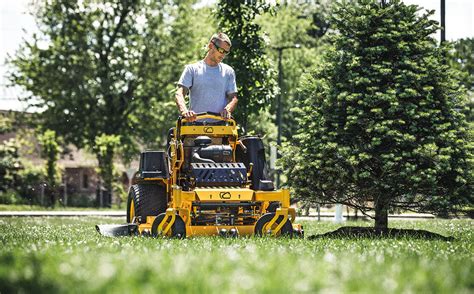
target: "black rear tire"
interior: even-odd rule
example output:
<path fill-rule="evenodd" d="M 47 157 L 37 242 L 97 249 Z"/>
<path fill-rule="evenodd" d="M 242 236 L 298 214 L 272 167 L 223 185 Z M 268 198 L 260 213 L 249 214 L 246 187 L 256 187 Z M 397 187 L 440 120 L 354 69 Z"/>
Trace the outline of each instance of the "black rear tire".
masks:
<path fill-rule="evenodd" d="M 254 232 L 256 236 L 262 236 L 267 235 L 267 232 L 264 232 L 264 226 L 272 220 L 275 215 L 275 213 L 266 213 L 256 221 Z M 293 228 L 290 220 L 288 219 L 284 225 L 282 227 L 277 235 L 278 236 L 290 237 L 290 239 L 293 235 Z M 280 216 L 275 223 L 274 226 L 275 228 L 282 221 L 283 217 L 284 216 Z"/>
<path fill-rule="evenodd" d="M 146 222 L 146 216 L 155 216 L 166 211 L 167 207 L 167 202 L 166 186 L 155 184 L 136 184 L 131 186 L 128 196 L 127 205 L 127 217 L 126 219 L 127 223 L 132 222 L 134 217 L 141 223 Z"/>

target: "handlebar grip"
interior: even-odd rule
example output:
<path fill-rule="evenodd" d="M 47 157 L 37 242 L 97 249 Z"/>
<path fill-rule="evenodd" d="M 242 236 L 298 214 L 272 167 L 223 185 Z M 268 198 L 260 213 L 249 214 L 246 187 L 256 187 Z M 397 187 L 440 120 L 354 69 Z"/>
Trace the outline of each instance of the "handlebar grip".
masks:
<path fill-rule="evenodd" d="M 196 113 L 196 116 L 211 115 L 219 116 L 221 115 L 220 113 L 212 112 L 199 112 L 201 113 Z"/>
<path fill-rule="evenodd" d="M 228 121 L 228 119 L 222 118 L 220 113 L 210 112 L 199 112 L 201 113 L 196 113 L 196 117 L 205 116 L 207 115 L 212 116 L 218 117 L 218 120 L 227 121 Z M 180 128 L 183 121 L 186 122 L 188 122 L 188 120 L 182 116 L 180 115 L 178 118 L 177 126 Z M 232 120 L 234 120 L 234 117 L 231 116 L 230 120 L 234 122 L 232 124 L 232 125 L 236 125 L 235 121 Z M 212 120 L 212 117 L 211 118 Z"/>
<path fill-rule="evenodd" d="M 199 112 L 201 113 L 196 113 L 196 116 L 213 115 L 216 116 L 221 116 L 221 114 L 220 113 L 212 112 Z M 184 118 L 181 114 L 178 118 L 179 120 L 184 119 Z"/>

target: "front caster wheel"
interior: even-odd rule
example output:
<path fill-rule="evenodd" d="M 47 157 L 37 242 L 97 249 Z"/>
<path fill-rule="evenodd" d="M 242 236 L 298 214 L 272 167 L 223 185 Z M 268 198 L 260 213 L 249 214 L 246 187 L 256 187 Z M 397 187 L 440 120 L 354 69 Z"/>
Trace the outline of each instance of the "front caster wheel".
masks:
<path fill-rule="evenodd" d="M 153 222 L 151 230 L 151 233 L 153 237 L 164 236 L 168 237 L 172 237 L 181 239 L 186 238 L 186 229 L 185 224 L 182 218 L 178 215 L 175 216 L 175 220 L 171 227 L 171 228 L 167 233 L 166 235 L 162 235 L 162 233 L 158 231 L 158 227 L 165 217 L 167 218 L 162 228 L 163 230 L 168 225 L 171 220 L 171 217 L 167 216 L 166 213 L 162 213 L 157 216 Z"/>
<path fill-rule="evenodd" d="M 260 236 L 271 235 L 272 231 L 280 224 L 283 219 L 283 216 L 280 216 L 274 224 L 270 228 L 268 225 L 275 215 L 275 213 L 267 213 L 260 217 L 257 222 L 255 226 L 254 232 L 256 236 Z M 276 236 L 293 237 L 293 228 L 289 219 L 286 222 L 276 234 Z"/>

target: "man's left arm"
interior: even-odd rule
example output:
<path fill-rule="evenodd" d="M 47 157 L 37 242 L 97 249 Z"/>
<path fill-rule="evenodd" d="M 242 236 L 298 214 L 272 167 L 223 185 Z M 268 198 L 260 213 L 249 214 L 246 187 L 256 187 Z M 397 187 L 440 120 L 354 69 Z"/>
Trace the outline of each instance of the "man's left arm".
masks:
<path fill-rule="evenodd" d="M 234 110 L 236 107 L 238 102 L 237 93 L 231 93 L 227 94 L 227 99 L 229 102 L 225 107 L 223 111 L 221 112 L 221 116 L 227 119 L 229 119 L 231 118 L 231 114 Z"/>

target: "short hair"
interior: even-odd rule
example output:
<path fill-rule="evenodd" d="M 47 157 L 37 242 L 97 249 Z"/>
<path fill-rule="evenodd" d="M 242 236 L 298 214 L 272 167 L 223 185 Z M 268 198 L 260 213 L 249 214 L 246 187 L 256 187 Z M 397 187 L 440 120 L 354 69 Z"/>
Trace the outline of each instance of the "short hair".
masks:
<path fill-rule="evenodd" d="M 210 40 L 210 43 L 216 40 L 220 41 L 221 42 L 225 42 L 229 44 L 229 46 L 233 46 L 232 45 L 230 38 L 225 34 L 226 33 L 220 32 L 213 35 Z"/>

